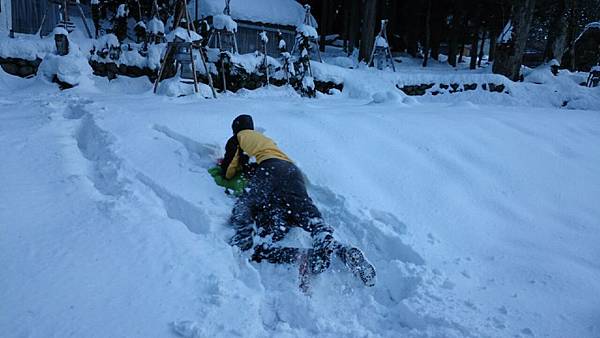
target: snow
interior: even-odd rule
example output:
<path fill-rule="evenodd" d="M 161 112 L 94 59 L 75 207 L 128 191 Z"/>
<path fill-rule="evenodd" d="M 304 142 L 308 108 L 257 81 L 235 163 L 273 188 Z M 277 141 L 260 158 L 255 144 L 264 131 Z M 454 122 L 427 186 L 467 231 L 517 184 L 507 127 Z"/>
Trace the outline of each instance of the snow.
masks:
<path fill-rule="evenodd" d="M 389 47 L 388 43 L 385 38 L 384 38 L 381 36 L 377 36 L 375 39 L 375 46 L 378 47 L 387 48 Z"/>
<path fill-rule="evenodd" d="M 69 34 L 69 33 L 64 27 L 58 26 L 56 27 L 55 27 L 52 34 L 55 35 L 63 35 L 68 36 Z"/>
<path fill-rule="evenodd" d="M 229 32 L 237 32 L 238 27 L 236 22 L 231 18 L 231 16 L 223 14 L 218 14 L 220 15 L 214 15 L 213 18 L 213 27 L 218 30 L 226 30 Z"/>
<path fill-rule="evenodd" d="M 593 263 L 598 254 L 600 182 L 598 178 L 600 121 L 598 111 L 565 110 L 468 103 L 417 103 L 413 101 L 352 99 L 342 94 L 334 98 L 314 100 L 285 95 L 285 89 L 259 90 L 253 95 L 225 96 L 209 101 L 194 96 L 177 99 L 150 94 L 151 84 L 141 79 L 96 80 L 95 86 L 60 93 L 51 85 L 0 74 L 0 147 L 4 165 L 0 167 L 0 227 L 0 258 L 3 268 L 0 291 L 5 309 L 0 317 L 0 329 L 10 336 L 244 336 L 338 336 L 416 337 L 513 336 L 517 335 L 594 337 L 600 334 L 595 310 L 600 306 L 600 269 Z M 375 288 L 362 288 L 339 263 L 314 281 L 312 298 L 297 291 L 296 268 L 248 262 L 248 256 L 225 243 L 232 232 L 226 223 L 233 203 L 205 171 L 222 152 L 232 118 L 241 113 L 252 113 L 257 125 L 294 159 L 309 179 L 309 192 L 340 240 L 360 246 L 378 268 L 379 280 Z M 306 235 L 293 231 L 291 239 L 306 244 Z"/>
<path fill-rule="evenodd" d="M 282 50 L 286 49 L 287 45 L 285 40 L 283 39 L 282 38 L 279 42 L 278 47 L 281 51 Z"/>
<path fill-rule="evenodd" d="M 0 331 L 6 337 L 313 337 L 509 337 L 514 336 L 599 337 L 600 271 L 598 264 L 600 177 L 600 89 L 580 86 L 588 74 L 561 70 L 557 77 L 550 74 L 550 64 L 534 69 L 523 68 L 525 82 L 514 83 L 483 68 L 471 71 L 434 62 L 424 70 L 419 61 L 403 57 L 396 73 L 369 68 L 348 58 L 324 54 L 328 63 L 311 62 L 314 80 L 344 83 L 344 89 L 332 96 L 317 94 L 317 99 L 302 98 L 290 85 L 222 94 L 215 101 L 204 84 L 199 95 L 192 95 L 192 86 L 174 78 L 161 82 L 159 95 L 152 94 L 152 85 L 146 78 L 109 80 L 92 76 L 84 54 L 73 42 L 68 57 L 58 57 L 47 51 L 37 79 L 20 79 L 0 72 L 0 263 L 3 270 L 0 280 Z M 361 247 L 378 270 L 378 284 L 366 289 L 335 258 L 330 270 L 315 278 L 310 298 L 297 290 L 298 267 L 251 263 L 248 254 L 226 244 L 233 232 L 228 221 L 234 201 L 215 185 L 207 170 L 221 155 L 234 117 L 245 112 L 254 116 L 257 129 L 274 139 L 307 176 L 309 193 L 340 241 Z M 398 87 L 425 83 L 479 84 L 476 90 L 435 95 L 406 96 Z M 42 47 L 54 39 L 14 39 L 12 53 L 20 46 Z M 231 56 L 245 68 L 254 69 L 262 58 L 252 54 Z M 80 84 L 63 92 L 48 80 L 54 75 Z M 305 232 L 293 230 L 286 242 L 304 246 L 311 242 Z M 491 93 L 480 88 L 489 83 L 505 85 L 505 93 Z M 160 59 L 161 46 L 153 46 L 149 53 Z"/>
<path fill-rule="evenodd" d="M 153 17 L 148 23 L 148 32 L 151 34 L 157 35 L 160 33 L 164 34 L 165 33 L 165 29 L 164 24 L 161 20 L 155 17 Z"/>
<path fill-rule="evenodd" d="M 128 10 L 126 5 L 124 4 L 120 4 L 117 9 L 117 11 L 115 15 L 115 17 L 119 18 L 123 17 L 127 17 L 129 14 L 129 10 Z"/>
<path fill-rule="evenodd" d="M 316 39 L 319 37 L 317 32 L 315 28 L 309 25 L 303 24 L 297 26 L 296 31 L 298 33 L 305 37 Z"/>
<path fill-rule="evenodd" d="M 597 66 L 593 66 L 590 71 L 591 72 L 600 72 L 600 65 L 595 65 Z"/>
<path fill-rule="evenodd" d="M 112 34 L 106 34 L 95 40 L 95 47 L 100 50 L 106 48 L 118 48 L 120 47 L 120 43 L 116 35 Z"/>
<path fill-rule="evenodd" d="M 269 41 L 269 39 L 266 32 L 264 31 L 262 31 L 259 35 L 261 39 L 262 43 L 266 45 Z"/>
<path fill-rule="evenodd" d="M 15 38 L 10 38 L 6 35 L 0 35 L 0 57 L 5 58 L 18 58 L 32 61 L 43 57 L 48 53 L 52 53 L 56 50 L 54 39 L 53 37 L 46 37 L 42 40 L 37 36 L 24 34 L 15 36 Z"/>
<path fill-rule="evenodd" d="M 506 43 L 510 42 L 512 38 L 513 26 L 511 21 L 509 20 L 507 24 L 505 26 L 501 34 L 498 36 L 497 41 L 499 43 Z"/>
<path fill-rule="evenodd" d="M 202 40 L 202 36 L 191 30 L 189 31 L 186 29 L 179 27 L 176 28 L 176 29 L 170 32 L 167 36 L 168 41 L 174 41 L 175 37 L 176 37 L 186 42 L 193 42 Z"/>
<path fill-rule="evenodd" d="M 230 15 L 235 20 L 242 20 L 254 22 L 295 26 L 302 23 L 304 19 L 305 11 L 301 4 L 294 0 L 232 0 L 230 6 L 231 11 Z M 223 0 L 202 0 L 200 7 L 200 16 L 213 16 L 222 15 L 225 3 Z M 190 13 L 194 13 L 195 5 L 191 0 L 188 4 Z"/>
<path fill-rule="evenodd" d="M 261 65 L 264 60 L 264 56 L 253 53 L 246 54 L 230 54 L 231 62 L 242 67 L 249 73 L 253 72 Z M 280 67 L 281 63 L 277 59 L 267 56 L 267 62 L 269 66 Z"/>
<path fill-rule="evenodd" d="M 38 78 L 42 78 L 51 82 L 55 76 L 61 81 L 70 84 L 74 86 L 79 85 L 84 85 L 89 86 L 92 82 L 91 77 L 92 73 L 92 69 L 76 43 L 69 39 L 69 53 L 65 56 L 49 53 L 43 59 L 38 70 Z"/>
<path fill-rule="evenodd" d="M 582 31 L 575 40 L 574 44 L 575 43 L 589 30 L 592 29 L 600 29 L 600 22 L 591 22 L 586 25 Z"/>

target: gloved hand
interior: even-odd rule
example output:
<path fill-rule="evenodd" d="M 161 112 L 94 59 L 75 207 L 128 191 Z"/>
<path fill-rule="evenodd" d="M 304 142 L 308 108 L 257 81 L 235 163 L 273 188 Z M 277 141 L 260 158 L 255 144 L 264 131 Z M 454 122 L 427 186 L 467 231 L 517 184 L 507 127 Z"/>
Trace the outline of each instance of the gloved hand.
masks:
<path fill-rule="evenodd" d="M 234 195 L 238 196 L 242 194 L 247 184 L 247 181 L 241 173 L 239 173 L 235 176 L 232 179 L 228 180 L 221 175 L 221 169 L 218 167 L 214 167 L 207 170 L 213 178 L 216 184 L 225 188 L 230 189 L 234 192 Z"/>
<path fill-rule="evenodd" d="M 235 235 L 230 239 L 229 244 L 233 246 L 233 245 L 237 246 L 243 251 L 249 250 L 253 245 L 253 239 L 252 235 L 242 234 L 239 233 Z"/>

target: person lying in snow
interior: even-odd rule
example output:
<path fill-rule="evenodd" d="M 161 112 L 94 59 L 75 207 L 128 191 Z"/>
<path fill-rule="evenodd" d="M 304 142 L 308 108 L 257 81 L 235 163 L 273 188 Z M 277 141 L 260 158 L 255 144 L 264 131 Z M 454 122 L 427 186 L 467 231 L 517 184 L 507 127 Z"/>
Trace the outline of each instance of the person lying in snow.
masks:
<path fill-rule="evenodd" d="M 252 257 L 253 261 L 260 262 L 264 260 L 271 263 L 299 263 L 302 269 L 315 274 L 325 271 L 330 266 L 331 254 L 335 252 L 346 265 L 366 286 L 375 285 L 375 269 L 366 259 L 360 249 L 342 245 L 333 238 L 333 229 L 325 223 L 320 213 L 308 195 L 302 173 L 287 155 L 278 148 L 274 141 L 254 130 L 253 118 L 248 115 L 239 115 L 232 123 L 233 136 L 227 141 L 225 155 L 221 165 L 222 176 L 229 180 L 241 171 L 249 174 L 249 181 L 244 193 L 239 196 L 232 211 L 230 220 L 236 231 L 230 242 L 243 250 L 249 250 L 254 246 L 253 238 L 256 234 L 265 239 L 263 243 L 256 245 Z M 310 233 L 313 243 L 312 248 L 307 249 L 276 246 L 277 242 L 283 239 L 292 227 L 298 227 Z M 249 164 L 249 157 L 254 157 L 256 161 L 255 165 Z"/>

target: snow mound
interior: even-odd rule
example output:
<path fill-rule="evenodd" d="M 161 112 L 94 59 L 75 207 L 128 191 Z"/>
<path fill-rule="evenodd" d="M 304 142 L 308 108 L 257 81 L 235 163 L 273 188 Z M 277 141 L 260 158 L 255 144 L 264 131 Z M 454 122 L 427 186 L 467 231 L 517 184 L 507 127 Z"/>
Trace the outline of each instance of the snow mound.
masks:
<path fill-rule="evenodd" d="M 55 77 L 62 82 L 75 86 L 83 84 L 91 86 L 93 83 L 91 78 L 93 71 L 86 58 L 75 43 L 70 40 L 69 43 L 69 53 L 64 56 L 53 54 L 47 54 L 42 61 L 39 67 L 38 76 L 40 75 L 48 81 L 53 81 L 54 77 Z"/>
<path fill-rule="evenodd" d="M 371 103 L 378 104 L 385 103 L 389 103 L 402 102 L 402 97 L 398 91 L 386 91 L 384 92 L 377 92 L 372 95 L 372 99 Z"/>
<path fill-rule="evenodd" d="M 148 23 L 148 33 L 156 35 L 160 34 L 164 34 L 165 33 L 165 29 L 164 24 L 161 20 L 156 17 L 153 17 Z"/>
<path fill-rule="evenodd" d="M 220 15 L 214 15 L 213 18 L 213 27 L 218 30 L 226 30 L 226 31 L 235 33 L 238 29 L 238 27 L 237 23 L 233 20 L 231 16 L 223 14 L 218 14 Z"/>
<path fill-rule="evenodd" d="M 48 53 L 53 53 L 55 49 L 55 43 L 53 38 L 47 37 L 41 39 L 37 36 L 31 35 L 19 35 L 14 38 L 9 38 L 8 35 L 0 34 L 0 57 L 5 58 L 18 58 L 32 61 L 43 57 Z"/>
<path fill-rule="evenodd" d="M 182 79 L 176 76 L 176 77 L 171 78 L 163 80 L 160 82 L 157 93 L 161 95 L 172 97 L 180 97 L 185 96 L 196 95 L 193 84 L 185 83 L 193 80 L 184 80 L 187 82 L 183 82 Z M 212 97 L 212 92 L 209 86 L 202 83 L 198 83 L 199 95 L 203 97 Z"/>

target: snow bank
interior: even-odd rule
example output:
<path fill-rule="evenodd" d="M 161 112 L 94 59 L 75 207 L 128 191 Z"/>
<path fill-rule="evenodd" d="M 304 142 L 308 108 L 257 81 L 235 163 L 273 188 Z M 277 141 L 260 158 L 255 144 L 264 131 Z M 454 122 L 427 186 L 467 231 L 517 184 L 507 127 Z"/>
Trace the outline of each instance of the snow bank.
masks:
<path fill-rule="evenodd" d="M 158 95 L 163 95 L 171 97 L 179 97 L 183 96 L 196 95 L 193 84 L 187 83 L 182 82 L 182 79 L 177 76 L 164 80 L 160 82 L 158 90 Z M 200 82 L 198 85 L 199 93 L 203 98 L 212 97 L 212 92 L 209 86 Z M 189 82 L 192 80 L 187 80 L 185 81 Z"/>
<path fill-rule="evenodd" d="M 231 54 L 230 56 L 232 63 L 241 66 L 246 72 L 251 73 L 255 72 L 260 65 L 262 64 L 264 56 L 260 54 L 252 53 L 246 54 Z M 267 56 L 267 62 L 269 66 L 276 67 L 281 67 L 281 63 L 277 59 Z"/>
<path fill-rule="evenodd" d="M 50 36 L 41 39 L 37 36 L 31 35 L 18 35 L 14 38 L 10 38 L 6 35 L 0 35 L 0 57 L 5 58 L 17 58 L 31 61 L 43 58 L 48 53 L 53 53 L 55 50 L 55 45 L 54 38 Z"/>
<path fill-rule="evenodd" d="M 62 92 L 39 81 L 10 77 L 0 71 L 0 151 L 3 163 L 0 167 L 0 259 L 3 269 L 0 294 L 5 309 L 0 317 L 0 331 L 19 336 L 169 337 L 178 334 L 195 337 L 247 336 L 254 337 L 505 337 L 520 336 L 597 337 L 600 333 L 596 313 L 600 305 L 600 268 L 593 263 L 598 255 L 600 182 L 599 169 L 600 116 L 597 111 L 565 111 L 546 104 L 558 84 L 569 82 L 583 100 L 593 98 L 594 90 L 576 86 L 575 75 L 567 72 L 548 84 L 515 83 L 509 95 L 476 91 L 419 98 L 420 104 L 394 96 L 401 76 L 409 77 L 402 83 L 435 79 L 435 71 L 424 75 L 391 73 L 367 69 L 349 70 L 315 63 L 314 70 L 326 76 L 338 76 L 346 83 L 344 94 L 317 100 L 300 98 L 290 87 L 244 91 L 239 95 L 224 94 L 219 100 L 205 100 L 193 95 L 181 98 L 151 95 L 147 79 L 99 79 L 96 93 L 77 90 Z M 233 232 L 227 221 L 234 203 L 205 171 L 222 155 L 225 141 L 231 136 L 230 121 L 240 113 L 253 114 L 257 128 L 273 138 L 306 174 L 309 193 L 340 241 L 361 247 L 378 269 L 378 285 L 364 289 L 335 256 L 330 270 L 314 279 L 312 298 L 298 291 L 298 267 L 251 263 L 248 254 L 226 244 Z M 291 231 L 288 242 L 305 247 L 311 242 L 303 231 Z M 484 104 L 488 94 L 510 99 L 502 104 Z M 486 79 L 487 74 L 471 74 L 470 80 Z M 358 97 L 350 100 L 346 87 Z M 543 108 L 531 108 L 536 99 Z M 459 76 L 447 73 L 444 81 Z"/>

